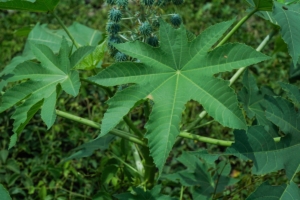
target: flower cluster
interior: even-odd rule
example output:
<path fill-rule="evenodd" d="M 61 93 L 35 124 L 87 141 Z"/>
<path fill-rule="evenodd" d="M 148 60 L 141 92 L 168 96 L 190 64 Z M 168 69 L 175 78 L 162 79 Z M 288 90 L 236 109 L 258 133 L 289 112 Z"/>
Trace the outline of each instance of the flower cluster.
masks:
<path fill-rule="evenodd" d="M 174 4 L 172 5 L 178 6 L 184 3 L 184 0 L 134 0 L 130 2 L 127 0 L 106 0 L 106 3 L 112 7 L 108 14 L 108 18 L 109 20 L 106 26 L 106 30 L 108 35 L 108 47 L 110 56 L 114 58 L 117 62 L 121 62 L 131 60 L 132 62 L 132 58 L 117 50 L 113 45 L 113 43 L 122 43 L 122 42 L 139 40 L 144 42 L 154 47 L 159 47 L 159 40 L 156 35 L 158 31 L 160 24 L 158 19 L 161 17 L 166 17 L 170 16 L 170 21 L 174 28 L 178 28 L 182 22 L 181 17 L 177 14 L 161 15 L 160 13 L 161 9 L 168 5 Z M 135 13 L 131 7 L 136 3 L 137 9 Z M 128 24 L 125 20 L 131 20 L 131 24 L 129 27 Z M 123 27 L 128 30 L 121 32 Z"/>

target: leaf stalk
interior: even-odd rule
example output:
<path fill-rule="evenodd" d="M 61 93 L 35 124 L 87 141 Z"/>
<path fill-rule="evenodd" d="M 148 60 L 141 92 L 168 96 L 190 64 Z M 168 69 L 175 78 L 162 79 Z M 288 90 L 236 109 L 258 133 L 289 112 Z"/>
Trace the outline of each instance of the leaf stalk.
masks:
<path fill-rule="evenodd" d="M 80 47 L 78 43 L 76 42 L 74 38 L 69 31 L 60 18 L 53 12 L 52 15 L 56 18 L 59 23 L 63 28 L 72 41 L 78 50 L 79 46 Z"/>

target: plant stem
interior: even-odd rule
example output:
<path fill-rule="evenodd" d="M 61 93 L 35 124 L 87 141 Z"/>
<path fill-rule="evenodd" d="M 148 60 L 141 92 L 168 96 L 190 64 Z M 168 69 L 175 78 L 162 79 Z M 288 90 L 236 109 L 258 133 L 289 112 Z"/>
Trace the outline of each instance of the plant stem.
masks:
<path fill-rule="evenodd" d="M 228 163 L 228 161 L 227 161 L 218 175 L 217 181 L 215 187 L 213 195 L 213 200 L 215 196 L 217 191 L 217 187 L 219 182 L 220 177 L 223 171 Z M 218 174 L 218 171 L 217 172 Z"/>
<path fill-rule="evenodd" d="M 184 188 L 185 187 L 181 186 L 180 199 L 178 200 L 182 200 L 183 198 L 183 194 Z"/>
<path fill-rule="evenodd" d="M 67 28 L 58 16 L 53 12 L 52 15 L 56 18 L 59 23 L 63 28 L 70 38 L 75 46 L 76 46 L 77 49 L 80 47 L 77 42 L 76 42 L 74 38 L 71 34 Z"/>
<path fill-rule="evenodd" d="M 132 144 L 131 149 L 132 147 L 133 158 L 134 158 L 137 170 L 137 174 L 138 173 L 140 177 L 141 183 L 144 182 L 144 167 L 143 165 L 137 149 L 135 145 L 136 144 Z"/>
<path fill-rule="evenodd" d="M 139 138 L 143 138 L 144 136 L 144 135 L 133 123 L 128 117 L 129 116 L 124 116 L 123 119 L 125 122 L 134 133 L 138 135 Z"/>
<path fill-rule="evenodd" d="M 56 110 L 56 114 L 59 116 L 75 121 L 92 127 L 97 129 L 101 129 L 101 124 L 98 123 L 93 121 L 76 116 L 62 111 Z M 143 146 L 147 146 L 145 142 L 141 140 L 137 137 L 136 136 L 120 130 L 114 129 L 112 129 L 109 133 L 123 138 L 135 143 Z"/>
<path fill-rule="evenodd" d="M 235 31 L 239 29 L 241 25 L 253 15 L 257 10 L 255 9 L 249 13 L 238 22 L 234 27 L 222 40 L 215 48 L 216 48 L 222 45 L 233 35 Z"/>
<path fill-rule="evenodd" d="M 181 137 L 191 139 L 198 141 L 199 141 L 212 144 L 223 146 L 227 146 L 227 147 L 231 146 L 234 141 L 230 141 L 220 140 L 212 138 L 201 136 L 193 134 L 183 131 L 184 132 L 180 132 L 179 137 Z M 273 138 L 275 142 L 279 142 L 281 138 L 282 137 L 275 137 L 277 138 Z"/>
<path fill-rule="evenodd" d="M 117 159 L 118 160 L 130 169 L 141 176 L 142 177 L 143 177 L 143 173 L 140 171 L 138 166 L 137 165 L 137 169 L 136 169 L 124 161 L 124 160 L 113 154 L 112 153 L 112 157 Z"/>

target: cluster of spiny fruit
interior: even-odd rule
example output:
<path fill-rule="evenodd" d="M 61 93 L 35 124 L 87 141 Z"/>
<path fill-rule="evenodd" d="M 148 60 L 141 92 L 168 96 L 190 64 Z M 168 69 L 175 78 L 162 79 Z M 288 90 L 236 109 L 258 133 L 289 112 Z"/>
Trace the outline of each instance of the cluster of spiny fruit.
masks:
<path fill-rule="evenodd" d="M 155 34 L 160 25 L 158 18 L 161 17 L 159 10 L 165 6 L 172 3 L 177 6 L 183 4 L 184 0 L 132 0 L 138 7 L 138 11 L 134 12 L 134 13 L 128 9 L 129 0 L 106 0 L 108 5 L 113 6 L 109 12 L 108 18 L 109 20 L 106 27 L 106 30 L 108 34 L 108 47 L 110 56 L 114 58 L 118 62 L 126 61 L 130 58 L 127 55 L 117 50 L 111 43 L 122 43 L 128 41 L 132 41 L 139 40 L 145 42 L 150 45 L 154 47 L 159 47 L 159 39 Z M 170 21 L 174 28 L 178 28 L 182 21 L 181 17 L 177 14 L 171 14 Z M 131 20 L 132 24 L 132 28 L 128 28 L 124 22 L 123 26 L 130 30 L 128 31 L 121 32 L 121 26 L 120 24 L 121 20 Z M 123 18 L 124 14 L 126 14 L 130 17 L 126 18 Z"/>

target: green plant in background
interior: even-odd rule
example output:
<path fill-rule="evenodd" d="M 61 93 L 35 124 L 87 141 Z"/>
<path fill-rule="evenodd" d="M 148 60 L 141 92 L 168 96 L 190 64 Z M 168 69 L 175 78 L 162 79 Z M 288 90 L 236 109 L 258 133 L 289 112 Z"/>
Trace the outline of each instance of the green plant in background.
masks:
<path fill-rule="evenodd" d="M 54 134 L 48 136 L 53 144 L 44 147 L 40 132 L 54 131 L 61 123 L 56 119 L 56 115 L 102 131 L 89 136 L 90 141 L 77 147 L 77 152 L 67 158 L 61 157 L 59 165 L 55 157 L 45 153 L 43 160 L 34 159 L 32 163 L 37 163 L 29 170 L 21 171 L 16 159 L 8 159 L 8 150 L 4 148 L 0 151 L 1 159 L 0 172 L 8 174 L 1 176 L 0 192 L 8 199 L 19 199 L 16 194 L 20 193 L 28 199 L 195 199 L 240 199 L 245 197 L 244 193 L 248 187 L 255 187 L 246 195 L 248 199 L 266 198 L 270 195 L 282 199 L 300 199 L 300 194 L 297 185 L 300 162 L 297 156 L 299 141 L 298 137 L 300 122 L 298 109 L 300 104 L 300 91 L 297 86 L 279 82 L 285 93 L 276 94 L 271 88 L 264 86 L 258 88 L 256 81 L 249 69 L 251 65 L 271 59 L 260 52 L 278 31 L 277 27 L 263 40 L 256 50 L 244 44 L 228 42 L 254 13 L 280 27 L 280 33 L 292 58 L 290 73 L 290 81 L 298 80 L 298 65 L 300 38 L 297 24 L 299 17 L 299 1 L 246 0 L 250 6 L 248 14 L 237 22 L 231 30 L 227 31 L 237 19 L 231 16 L 232 20 L 214 24 L 203 31 L 197 36 L 185 28 L 182 22 L 184 17 L 176 13 L 165 13 L 171 6 L 177 11 L 185 4 L 183 0 L 107 0 L 105 5 L 110 7 L 106 24 L 106 40 L 103 33 L 78 23 L 66 27 L 54 10 L 60 1 L 13 1 L 0 1 L 0 9 L 6 9 L 49 13 L 64 29 L 54 30 L 38 23 L 30 32 L 23 53 L 12 60 L 1 73 L 1 88 L 5 89 L 1 94 L 0 112 L 15 110 L 11 118 L 14 119 L 13 132 L 8 148 L 11 152 L 23 132 L 32 138 L 32 134 L 25 129 L 31 119 L 35 120 L 39 147 L 46 153 L 48 149 L 59 154 L 62 150 L 54 144 Z M 99 96 L 110 98 L 107 102 L 108 106 L 105 116 L 99 116 L 86 98 L 88 117 L 84 118 L 56 109 L 70 93 L 78 101 L 80 93 L 86 93 L 85 87 L 80 91 L 81 82 L 103 90 L 93 92 L 94 96 Z M 225 128 L 234 130 L 234 141 L 228 141 L 192 134 L 194 130 L 217 122 Z M 233 178 L 233 164 L 231 155 L 253 163 L 244 178 Z M 200 103 L 204 110 L 188 124 L 182 120 L 189 117 L 184 114 L 184 104 L 188 109 L 190 99 Z M 98 159 L 81 172 L 75 170 L 81 167 L 81 162 L 72 160 L 92 156 L 94 151 L 101 149 Z M 229 147 L 219 152 L 211 152 L 195 146 L 195 142 L 199 142 Z M 182 153 L 171 172 L 168 162 L 173 145 Z M 237 96 L 231 87 L 243 73 L 243 86 Z M 286 178 L 277 187 L 265 181 L 273 177 L 283 177 L 285 173 Z M 43 174 L 50 174 L 54 179 L 48 184 L 46 179 L 37 177 L 36 184 L 29 177 Z M 223 72 L 230 71 L 238 69 L 228 81 L 221 78 Z M 28 190 L 27 194 L 14 185 L 19 182 Z M 95 179 L 95 186 L 87 192 L 91 183 L 87 184 L 88 179 Z M 67 181 L 71 183 L 70 190 L 61 188 Z M 78 134 L 71 123 L 70 136 Z M 208 115 L 214 119 L 198 125 Z M 188 140 L 189 145 L 186 149 L 178 146 Z M 35 115 L 40 115 L 47 128 L 41 121 L 35 119 Z M 78 181 L 79 185 L 74 186 L 74 176 Z M 76 100 L 70 110 L 78 106 Z M 111 59 L 106 59 L 106 49 Z M 285 100 L 285 95 L 294 102 Z M 97 115 L 97 121 L 90 120 Z M 10 198 L 5 187 L 9 188 Z M 276 47 L 277 51 L 286 49 Z M 88 127 L 85 132 L 92 132 Z M 99 108 L 104 109 L 100 102 Z"/>

